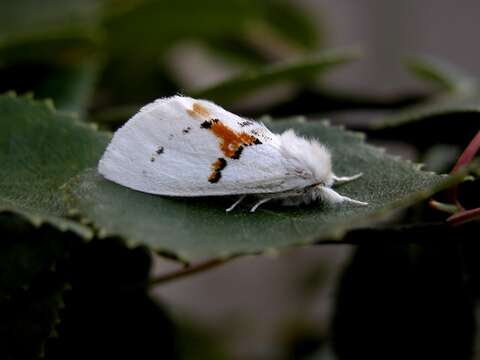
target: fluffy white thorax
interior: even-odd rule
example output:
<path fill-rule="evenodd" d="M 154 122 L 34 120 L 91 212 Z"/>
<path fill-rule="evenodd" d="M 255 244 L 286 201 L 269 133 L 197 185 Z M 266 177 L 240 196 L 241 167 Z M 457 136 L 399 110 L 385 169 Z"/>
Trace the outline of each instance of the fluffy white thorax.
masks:
<path fill-rule="evenodd" d="M 311 179 L 313 183 L 316 183 L 327 186 L 331 186 L 333 182 L 333 178 L 331 160 L 331 155 L 327 148 L 315 140 L 310 140 L 297 135 L 291 128 L 278 136 L 279 143 L 279 148 L 282 154 L 292 165 L 299 176 Z"/>

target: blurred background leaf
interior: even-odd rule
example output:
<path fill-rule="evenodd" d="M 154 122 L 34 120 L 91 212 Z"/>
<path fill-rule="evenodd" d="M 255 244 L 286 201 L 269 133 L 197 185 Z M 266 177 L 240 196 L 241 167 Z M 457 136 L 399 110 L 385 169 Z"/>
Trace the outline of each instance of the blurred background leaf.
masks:
<path fill-rule="evenodd" d="M 405 65 L 410 72 L 417 77 L 433 84 L 440 90 L 456 94 L 470 94 L 474 92 L 477 87 L 476 81 L 472 77 L 451 64 L 436 58 L 424 56 L 422 57 L 413 57 L 406 60 Z"/>
<path fill-rule="evenodd" d="M 314 82 L 317 76 L 329 70 L 334 67 L 351 61 L 357 58 L 359 54 L 355 49 L 346 49 L 344 50 L 334 50 L 326 51 L 315 56 L 304 57 L 296 61 L 291 61 L 273 65 L 243 74 L 216 84 L 208 88 L 195 91 L 192 95 L 192 97 L 209 99 L 220 104 L 227 105 L 237 98 L 253 93 L 259 89 L 264 87 L 268 87 L 281 82 L 293 82 L 298 83 L 305 82 L 309 83 Z"/>
<path fill-rule="evenodd" d="M 436 84 L 441 92 L 435 96 L 412 106 L 374 120 L 366 128 L 370 136 L 380 139 L 394 138 L 398 141 L 403 141 L 414 145 L 421 150 L 425 150 L 431 146 L 439 144 L 445 144 L 466 146 L 479 127 L 480 97 L 476 79 L 467 75 L 452 65 L 437 59 L 429 58 L 414 58 L 408 64 L 409 68 L 418 76 Z"/>
<path fill-rule="evenodd" d="M 102 1 L 92 0 L 81 1 L 73 0 L 49 0 L 43 1 L 41 7 L 36 0 L 7 0 L 2 2 L 2 11 L 0 17 L 0 46 L 4 47 L 16 44 L 37 41 L 44 39 L 51 39 L 70 38 L 72 35 L 86 37 L 90 36 L 96 29 L 100 20 Z"/>

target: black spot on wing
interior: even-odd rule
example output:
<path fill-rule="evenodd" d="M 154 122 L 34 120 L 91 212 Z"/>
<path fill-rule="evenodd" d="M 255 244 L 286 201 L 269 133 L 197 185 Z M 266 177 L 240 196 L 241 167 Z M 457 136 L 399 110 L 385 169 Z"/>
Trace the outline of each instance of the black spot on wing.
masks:
<path fill-rule="evenodd" d="M 270 137 L 263 135 L 265 134 L 261 134 L 256 130 L 254 129 L 250 131 L 251 134 L 256 137 L 256 139 L 254 142 L 255 145 L 263 144 L 262 143 L 258 138 L 260 136 L 261 136 L 265 139 L 269 140 L 270 142 L 271 138 Z"/>
<path fill-rule="evenodd" d="M 215 172 L 209 177 L 208 181 L 211 183 L 217 183 L 220 179 L 222 175 L 220 171 L 216 172 Z"/>
<path fill-rule="evenodd" d="M 154 162 L 156 160 L 156 156 L 160 155 L 164 153 L 164 148 L 163 146 L 159 146 L 152 155 L 150 159 L 151 162 Z"/>
<path fill-rule="evenodd" d="M 233 159 L 239 159 L 244 149 L 244 147 L 243 146 L 239 146 L 235 152 L 231 157 Z"/>
<path fill-rule="evenodd" d="M 212 125 L 212 122 L 210 121 L 205 121 L 201 123 L 200 127 L 204 129 L 210 129 Z"/>
<path fill-rule="evenodd" d="M 227 161 L 223 158 L 218 158 L 212 165 L 212 172 L 208 179 L 209 183 L 216 183 L 220 180 L 222 176 L 221 172 L 227 165 Z"/>
<path fill-rule="evenodd" d="M 189 125 L 188 127 L 182 130 L 183 135 L 184 134 L 188 134 L 190 132 L 191 128 Z"/>
<path fill-rule="evenodd" d="M 218 162 L 217 170 L 222 170 L 226 167 L 227 163 L 225 159 L 224 158 L 220 158 L 216 161 Z"/>
<path fill-rule="evenodd" d="M 214 123 L 218 123 L 220 121 L 217 119 L 210 119 L 212 120 L 207 120 L 201 123 L 200 127 L 204 129 L 210 129 Z"/>
<path fill-rule="evenodd" d="M 245 120 L 241 122 L 238 124 L 242 127 L 251 126 L 255 124 L 251 121 L 249 120 Z"/>

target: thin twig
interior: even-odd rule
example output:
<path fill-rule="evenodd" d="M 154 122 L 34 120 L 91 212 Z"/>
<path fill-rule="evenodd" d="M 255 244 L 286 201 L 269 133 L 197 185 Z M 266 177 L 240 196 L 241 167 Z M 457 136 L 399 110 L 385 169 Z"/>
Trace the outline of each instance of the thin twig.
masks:
<path fill-rule="evenodd" d="M 157 277 L 149 280 L 149 286 L 154 286 L 159 284 L 163 284 L 167 282 L 181 278 L 200 272 L 216 267 L 225 263 L 233 259 L 233 257 L 228 257 L 230 258 L 214 259 L 205 261 L 185 268 L 180 270 L 171 272 Z"/>
<path fill-rule="evenodd" d="M 460 208 L 455 204 L 445 203 L 437 201 L 433 199 L 431 199 L 428 204 L 430 208 L 451 214 L 454 214 L 460 210 Z"/>
<path fill-rule="evenodd" d="M 467 165 L 472 161 L 476 154 L 480 149 L 480 130 L 467 146 L 464 151 L 460 156 L 457 161 L 451 173 L 453 173 L 458 171 L 463 167 Z"/>
<path fill-rule="evenodd" d="M 459 225 L 469 221 L 474 221 L 472 220 L 480 219 L 480 208 L 474 208 L 476 209 L 471 209 L 462 211 L 455 214 L 451 216 L 447 219 L 447 222 L 452 225 Z"/>
<path fill-rule="evenodd" d="M 437 201 L 432 198 L 429 202 L 429 206 L 434 209 L 450 213 L 455 210 L 461 213 L 465 212 L 465 209 L 460 202 L 458 196 L 458 184 L 447 190 L 445 193 L 449 203 L 441 203 Z M 475 156 L 480 150 L 480 130 L 470 142 L 462 153 L 459 157 L 456 163 L 450 173 L 452 175 L 460 171 L 465 167 L 469 165 L 473 160 Z M 456 217 L 450 217 L 454 219 Z"/>
<path fill-rule="evenodd" d="M 463 152 L 458 159 L 454 167 L 451 172 L 451 174 L 457 172 L 467 165 L 471 163 L 477 153 L 480 149 L 480 130 L 467 146 Z M 448 191 L 450 200 L 460 209 L 461 212 L 465 210 L 458 198 L 458 185 Z"/>

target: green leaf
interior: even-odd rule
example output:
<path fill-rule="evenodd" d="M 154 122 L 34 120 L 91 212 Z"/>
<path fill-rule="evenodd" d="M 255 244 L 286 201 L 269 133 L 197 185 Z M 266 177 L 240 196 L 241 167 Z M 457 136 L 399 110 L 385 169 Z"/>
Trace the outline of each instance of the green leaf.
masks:
<path fill-rule="evenodd" d="M 166 4 L 160 1 L 142 0 L 123 6 L 119 3 L 114 3 L 108 12 L 105 21 L 108 37 L 107 45 L 115 51 L 123 52 L 127 49 L 135 49 L 139 51 L 141 56 L 148 53 L 159 53 L 182 39 L 196 39 L 207 40 L 224 38 L 229 36 L 242 34 L 251 29 L 253 23 L 260 22 L 276 30 L 282 37 L 290 40 L 296 45 L 312 48 L 316 43 L 316 36 L 315 29 L 309 20 L 307 12 L 297 6 L 293 6 L 284 1 L 280 2 L 258 2 L 250 0 L 232 0 L 227 2 L 219 0 L 212 0 L 205 2 L 190 0 Z"/>
<path fill-rule="evenodd" d="M 0 359 L 36 359 L 44 356 L 46 342 L 56 334 L 56 328 L 60 321 L 60 312 L 64 307 L 63 297 L 68 286 L 63 282 L 57 272 L 50 272 L 44 274 L 33 286 L 27 289 L 19 289 L 12 297 L 1 302 L 0 307 L 0 317 L 1 321 L 0 334 Z"/>
<path fill-rule="evenodd" d="M 124 358 L 133 359 L 146 359 L 157 353 L 161 359 L 177 359 L 177 343 L 175 337 L 175 327 L 164 309 L 149 296 L 145 284 L 150 272 L 151 254 L 147 249 L 142 248 L 128 249 L 117 239 L 106 239 L 81 244 L 71 255 L 65 265 L 65 269 L 71 289 L 65 296 L 65 308 L 61 315 L 62 322 L 58 330 L 58 338 L 47 343 L 46 359 L 89 359 L 93 358 L 110 359 Z"/>
<path fill-rule="evenodd" d="M 272 1 L 265 1 L 264 10 L 264 21 L 275 31 L 295 46 L 299 45 L 307 49 L 315 49 L 318 45 L 318 35 L 317 30 L 314 26 L 314 21 L 308 16 L 306 11 L 299 6 L 289 2 L 276 0 Z"/>
<path fill-rule="evenodd" d="M 462 71 L 447 63 L 438 59 L 430 57 L 414 57 L 406 61 L 406 65 L 408 70 L 421 79 L 428 81 L 445 91 L 460 94 L 471 94 L 477 87 L 474 78 L 463 73 Z"/>
<path fill-rule="evenodd" d="M 0 230 L 2 234 L 0 242 L 0 305 L 3 299 L 9 297 L 12 293 L 19 290 L 19 288 L 28 289 L 42 273 L 48 272 L 55 268 L 57 261 L 64 258 L 73 234 L 61 232 L 49 226 L 43 226 L 36 228 L 25 220 L 12 214 L 0 214 Z"/>
<path fill-rule="evenodd" d="M 371 112 L 374 110 L 386 110 L 390 111 L 407 107 L 425 100 L 425 96 L 412 94 L 408 95 L 384 96 L 378 96 L 356 93 L 339 89 L 335 89 L 330 86 L 316 84 L 313 86 L 307 86 L 301 89 L 287 99 L 277 102 L 270 106 L 254 109 L 254 111 L 249 111 L 249 115 L 254 118 L 267 113 L 272 116 L 282 118 L 296 115 L 300 113 L 306 115 L 312 114 L 314 115 L 326 113 L 339 112 L 334 115 L 341 115 L 341 118 L 352 119 L 351 115 L 353 111 L 363 111 L 358 113 L 364 119 L 367 112 Z M 339 121 L 353 125 L 356 121 Z"/>
<path fill-rule="evenodd" d="M 92 97 L 99 69 L 99 65 L 95 57 L 87 60 L 80 58 L 68 64 L 48 64 L 40 62 L 30 63 L 17 63 L 9 64 L 4 67 L 0 67 L 0 76 L 2 79 L 0 86 L 0 92 L 12 91 L 29 94 L 34 93 L 37 98 L 49 98 L 53 100 L 57 109 L 63 111 L 77 115 L 79 118 L 84 119 Z"/>
<path fill-rule="evenodd" d="M 81 120 L 85 117 L 88 106 L 93 93 L 95 84 L 98 74 L 99 66 L 96 61 L 90 60 L 55 69 L 53 73 L 35 92 L 36 96 L 42 98 L 52 98 L 57 109 L 63 111 L 76 114 Z"/>
<path fill-rule="evenodd" d="M 349 175 L 364 172 L 363 178 L 337 189 L 340 193 L 371 203 L 366 207 L 345 205 L 334 207 L 329 207 L 316 204 L 310 207 L 287 208 L 273 205 L 265 206 L 252 214 L 242 206 L 231 213 L 225 213 L 225 209 L 236 199 L 230 198 L 209 198 L 181 199 L 156 196 L 134 191 L 106 180 L 93 170 L 88 170 L 68 184 L 66 188 L 71 204 L 98 227 L 100 236 L 118 235 L 124 238 L 130 246 L 145 245 L 153 250 L 175 256 L 187 262 L 201 258 L 227 257 L 242 254 L 260 253 L 285 248 L 289 246 L 309 244 L 317 241 L 341 237 L 349 229 L 385 215 L 393 210 L 410 205 L 429 197 L 434 193 L 459 181 L 458 177 L 446 177 L 420 171 L 417 166 L 387 155 L 377 148 L 365 144 L 361 135 L 352 133 L 317 122 L 305 123 L 289 120 L 269 124 L 276 133 L 293 127 L 299 134 L 319 139 L 332 150 L 334 172 L 340 175 Z"/>
<path fill-rule="evenodd" d="M 183 1 L 171 2 L 167 5 L 160 1 L 139 1 L 123 11 L 116 11 L 106 19 L 105 24 L 108 36 L 106 45 L 115 53 L 125 53 L 126 48 L 130 51 L 134 50 L 136 57 L 143 57 L 153 54 L 158 55 L 177 42 L 182 39 L 199 39 L 218 38 L 230 34 L 238 34 L 244 30 L 252 16 L 257 17 L 259 12 L 259 6 L 250 0 L 234 0 L 226 2 L 221 0 L 213 0 L 205 2 L 190 1 Z M 114 3 L 114 7 L 119 5 Z"/>
<path fill-rule="evenodd" d="M 334 67 L 351 61 L 358 57 L 358 51 L 354 49 L 343 49 L 326 51 L 313 56 L 305 57 L 294 61 L 290 61 L 269 66 L 257 70 L 253 70 L 204 89 L 193 92 L 192 96 L 199 98 L 207 98 L 220 103 L 227 103 L 260 89 L 266 87 L 279 83 L 292 81 L 296 82 L 303 81 L 311 81 L 313 77 L 329 70 Z"/>
<path fill-rule="evenodd" d="M 100 11 L 102 6 L 101 2 L 94 0 L 79 1 L 77 0 L 50 0 L 39 2 L 35 0 L 8 0 L 2 3 L 2 10 L 0 13 L 0 48 L 16 44 L 42 40 L 61 39 L 66 39 L 74 37 L 86 38 L 96 31 L 99 20 Z"/>
<path fill-rule="evenodd" d="M 68 211 L 63 202 L 60 187 L 85 168 L 95 166 L 99 156 L 108 142 L 108 136 L 76 121 L 71 117 L 57 113 L 44 103 L 34 102 L 27 99 L 4 95 L 0 99 L 0 161 L 2 165 L 0 171 L 0 211 L 7 211 L 21 214 L 37 225 L 47 221 L 61 229 L 70 229 L 84 236 L 91 237 L 91 231 L 83 225 L 64 218 Z"/>
<path fill-rule="evenodd" d="M 377 138 L 388 139 L 395 138 L 396 140 L 408 142 L 424 150 L 439 143 L 465 146 L 478 130 L 478 120 L 480 113 L 480 95 L 475 79 L 464 74 L 450 65 L 435 59 L 425 58 L 419 58 L 410 62 L 410 68 L 418 75 L 435 83 L 446 92 L 421 103 L 390 114 L 371 123 L 368 130 L 369 136 Z"/>
<path fill-rule="evenodd" d="M 159 1 L 141 0 L 127 3 L 115 2 L 108 12 L 104 22 L 106 33 L 105 47 L 111 61 L 105 68 L 107 81 L 103 84 L 111 104 L 120 105 L 131 102 L 145 103 L 155 97 L 179 91 L 178 85 L 172 77 L 171 72 L 164 64 L 169 61 L 169 50 L 185 41 L 198 43 L 218 50 L 217 55 L 233 57 L 237 63 L 241 59 L 242 65 L 256 66 L 267 61 L 272 61 L 271 48 L 280 49 L 283 58 L 293 53 L 292 49 L 306 49 L 306 45 L 314 42 L 314 30 L 303 12 L 296 5 L 289 10 L 289 6 L 275 3 L 249 0 L 232 0 L 227 2 L 220 0 L 201 2 L 190 0 L 166 3 Z M 264 33 L 275 39 L 270 41 L 261 40 Z M 132 69 L 142 69 L 142 71 L 132 71 Z"/>
<path fill-rule="evenodd" d="M 479 127 L 480 105 L 480 93 L 467 96 L 447 96 L 441 97 L 429 102 L 402 110 L 372 122 L 369 128 L 369 136 L 376 138 L 395 139 L 401 141 L 409 142 L 417 146 L 421 149 L 425 149 L 438 143 L 466 145 L 476 133 Z"/>
<path fill-rule="evenodd" d="M 92 54 L 98 49 L 99 41 L 95 38 L 78 37 L 74 34 L 59 38 L 43 38 L 40 40 L 34 40 L 27 42 L 15 43 L 4 47 L 0 47 L 0 58 L 2 61 L 2 67 L 9 66 L 26 66 L 24 65 L 36 66 L 41 65 L 46 66 L 59 65 L 63 66 L 78 62 L 79 59 L 86 59 L 92 57 Z M 21 72 L 14 74 L 21 79 L 26 75 Z"/>

